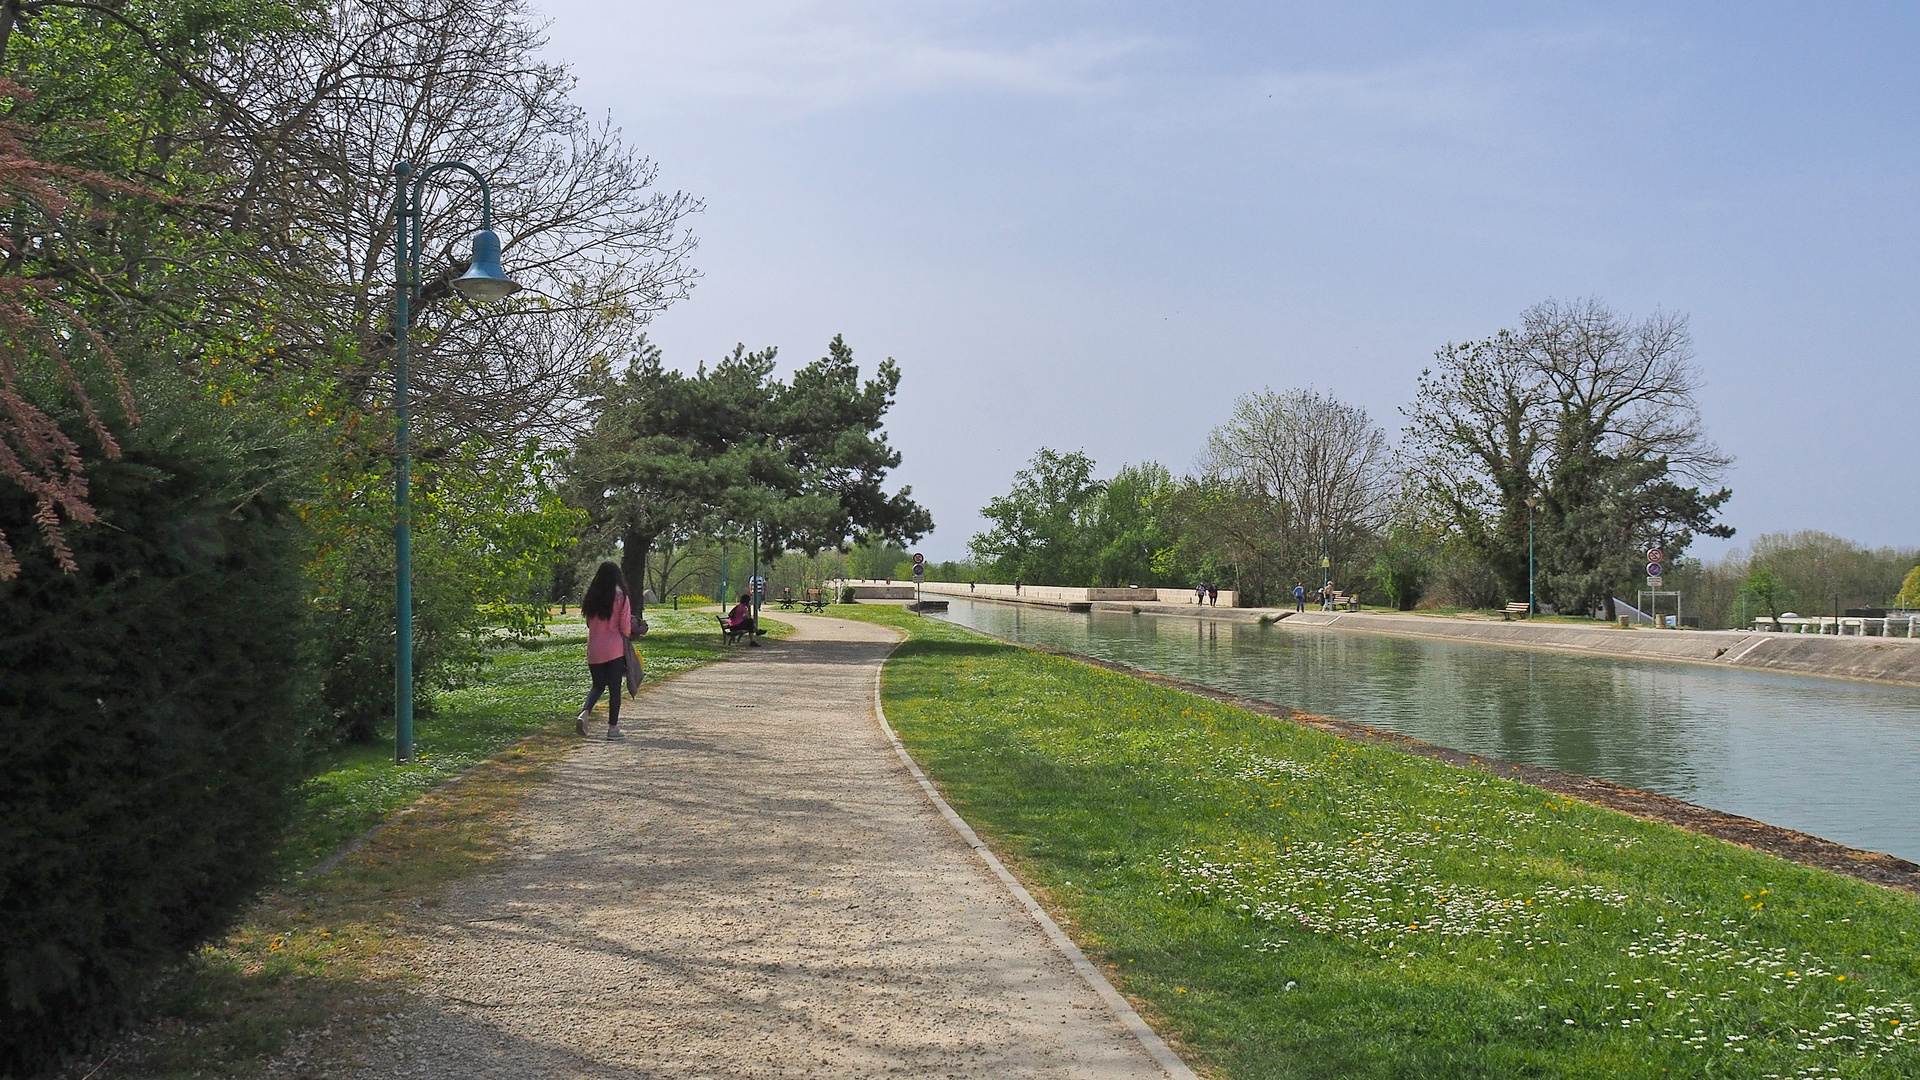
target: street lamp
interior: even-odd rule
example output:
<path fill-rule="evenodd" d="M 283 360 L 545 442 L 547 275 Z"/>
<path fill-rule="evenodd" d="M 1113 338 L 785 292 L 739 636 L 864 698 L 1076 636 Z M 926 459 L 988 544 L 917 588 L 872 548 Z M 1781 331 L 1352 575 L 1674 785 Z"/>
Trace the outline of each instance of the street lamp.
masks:
<path fill-rule="evenodd" d="M 491 227 L 490 191 L 485 176 L 463 161 L 443 161 L 414 172 L 410 163 L 403 161 L 393 167 L 397 180 L 396 204 L 394 361 L 397 464 L 395 501 L 396 585 L 396 763 L 413 759 L 413 726 L 410 498 L 410 473 L 408 357 L 409 306 L 420 280 L 421 236 L 421 199 L 425 182 L 438 172 L 461 170 L 478 182 L 482 198 L 481 228 L 472 238 L 472 259 L 466 272 L 450 284 L 464 296 L 477 301 L 497 300 L 522 288 L 505 274 L 500 264 L 501 244 Z"/>
<path fill-rule="evenodd" d="M 1534 522 L 1534 510 L 1538 502 L 1538 496 L 1529 496 L 1524 500 L 1529 512 L 1528 522 L 1529 530 L 1529 618 L 1538 613 L 1535 590 Z"/>

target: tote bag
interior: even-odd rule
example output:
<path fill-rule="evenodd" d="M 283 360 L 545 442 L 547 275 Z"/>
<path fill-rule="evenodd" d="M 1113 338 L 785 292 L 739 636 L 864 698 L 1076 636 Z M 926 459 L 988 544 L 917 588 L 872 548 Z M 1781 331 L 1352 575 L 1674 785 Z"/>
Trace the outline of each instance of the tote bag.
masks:
<path fill-rule="evenodd" d="M 644 664 L 632 642 L 628 641 L 625 647 L 625 653 L 626 677 L 629 695 L 635 694 L 644 680 Z"/>

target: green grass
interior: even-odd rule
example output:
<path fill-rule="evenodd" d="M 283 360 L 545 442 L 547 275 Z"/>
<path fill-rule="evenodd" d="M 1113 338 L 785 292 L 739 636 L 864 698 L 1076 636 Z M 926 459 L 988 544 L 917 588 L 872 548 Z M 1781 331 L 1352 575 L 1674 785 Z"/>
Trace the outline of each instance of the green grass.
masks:
<path fill-rule="evenodd" d="M 427 792 L 557 718 L 574 714 L 590 685 L 585 664 L 585 626 L 577 614 L 555 618 L 547 637 L 502 645 L 464 687 L 437 693 L 433 713 L 416 719 L 415 763 L 395 767 L 391 742 L 338 748 L 316 765 L 282 854 L 283 867 L 290 872 L 312 865 Z M 663 678 L 721 656 L 722 648 L 712 615 L 649 609 L 650 635 L 640 644 L 649 679 Z M 768 620 L 771 636 L 785 630 Z"/>
<path fill-rule="evenodd" d="M 889 662 L 883 688 L 888 718 L 958 810 L 1065 915 L 1072 932 L 1192 1059 L 1231 1077 L 1907 1077 L 1920 1075 L 1920 900 L 1464 769 L 1321 733 L 1068 659 L 1019 649 L 893 608 L 872 606 L 835 613 L 905 627 L 914 635 Z"/>

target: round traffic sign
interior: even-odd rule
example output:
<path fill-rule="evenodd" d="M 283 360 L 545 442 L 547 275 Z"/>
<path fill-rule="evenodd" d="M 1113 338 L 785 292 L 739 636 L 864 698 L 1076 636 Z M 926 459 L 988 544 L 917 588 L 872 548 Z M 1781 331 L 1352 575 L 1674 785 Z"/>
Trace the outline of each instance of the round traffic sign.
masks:
<path fill-rule="evenodd" d="M 1650 547 L 1647 551 L 1647 557 L 1649 562 L 1664 562 L 1662 549 L 1658 547 Z"/>
<path fill-rule="evenodd" d="M 923 554 L 919 553 L 914 553 L 911 558 L 911 560 L 916 566 L 924 564 L 925 558 Z"/>
<path fill-rule="evenodd" d="M 1663 567 L 1661 563 L 1657 562 L 1650 562 L 1647 567 L 1647 574 L 1651 577 L 1658 577 L 1662 575 L 1663 571 Z"/>

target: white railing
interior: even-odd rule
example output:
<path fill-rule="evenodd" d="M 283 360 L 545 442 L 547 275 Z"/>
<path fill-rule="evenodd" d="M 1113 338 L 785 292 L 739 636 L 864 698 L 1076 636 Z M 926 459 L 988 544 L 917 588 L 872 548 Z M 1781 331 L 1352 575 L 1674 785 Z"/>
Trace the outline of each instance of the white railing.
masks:
<path fill-rule="evenodd" d="M 1782 617 L 1776 626 L 1774 620 L 1766 616 L 1756 617 L 1753 621 L 1754 631 L 1769 632 L 1827 634 L 1841 636 L 1893 637 L 1913 639 L 1920 628 L 1920 614 L 1903 614 L 1877 618 L 1869 617 Z"/>

